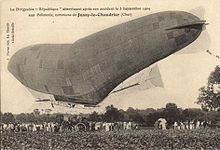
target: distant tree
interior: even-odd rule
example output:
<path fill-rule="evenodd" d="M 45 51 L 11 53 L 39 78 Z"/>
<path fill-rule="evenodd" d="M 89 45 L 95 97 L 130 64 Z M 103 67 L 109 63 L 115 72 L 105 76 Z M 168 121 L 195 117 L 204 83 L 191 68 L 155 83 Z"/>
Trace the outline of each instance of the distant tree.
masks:
<path fill-rule="evenodd" d="M 160 118 L 164 118 L 165 116 L 163 112 L 159 112 L 157 111 L 149 114 L 148 115 L 145 119 L 145 125 L 149 127 L 154 127 L 155 122 Z"/>
<path fill-rule="evenodd" d="M 2 116 L 2 122 L 7 124 L 12 123 L 15 121 L 14 115 L 11 113 L 4 113 Z"/>
<path fill-rule="evenodd" d="M 177 109 L 177 105 L 174 103 L 167 103 L 166 106 L 166 108 L 164 109 L 172 111 Z"/>
<path fill-rule="evenodd" d="M 141 114 L 140 114 L 136 112 L 137 113 L 133 113 L 129 115 L 130 120 L 136 123 L 144 124 L 144 119 Z"/>
<path fill-rule="evenodd" d="M 100 115 L 96 112 L 94 111 L 93 113 L 89 115 L 88 120 L 93 121 L 101 121 Z"/>
<path fill-rule="evenodd" d="M 164 114 L 166 119 L 169 125 L 173 124 L 174 122 L 180 120 L 181 114 L 181 113 L 180 109 L 178 109 L 176 104 L 174 103 L 170 103 L 166 104 L 166 109 L 165 107 Z"/>
<path fill-rule="evenodd" d="M 40 115 L 40 113 L 39 109 L 34 109 L 33 112 L 33 114 L 37 116 L 38 115 Z"/>
<path fill-rule="evenodd" d="M 220 112 L 216 111 L 209 111 L 207 114 L 207 119 L 213 122 L 213 121 L 217 121 L 220 122 Z"/>
<path fill-rule="evenodd" d="M 58 116 L 53 114 L 54 115 L 46 114 L 42 114 L 38 116 L 35 116 L 35 122 L 39 123 L 48 122 L 56 122 L 57 120 L 60 121 L 59 119 L 60 119 Z"/>
<path fill-rule="evenodd" d="M 4 113 L 0 112 L 0 120 L 2 123 L 2 118 L 3 114 Z"/>
<path fill-rule="evenodd" d="M 37 122 L 37 118 L 35 117 L 34 113 L 28 113 L 27 115 L 26 113 L 26 118 L 27 122 L 32 122 L 33 123 Z"/>
<path fill-rule="evenodd" d="M 106 109 L 106 111 L 103 116 L 103 120 L 107 122 L 113 122 L 123 120 L 123 116 L 117 108 L 115 108 L 112 104 L 111 106 L 107 106 Z"/>
<path fill-rule="evenodd" d="M 27 122 L 27 117 L 25 113 L 21 113 L 21 114 L 16 115 L 16 121 L 21 122 L 19 123 L 23 123 Z"/>
<path fill-rule="evenodd" d="M 132 107 L 129 107 L 127 110 L 127 112 L 134 112 L 136 110 Z"/>
<path fill-rule="evenodd" d="M 200 109 L 184 109 L 182 112 L 182 118 L 181 116 L 182 120 L 186 121 L 187 120 L 204 120 L 205 115 L 203 111 Z"/>
<path fill-rule="evenodd" d="M 199 91 L 199 97 L 197 99 L 196 103 L 201 105 L 201 108 L 206 111 L 218 111 L 216 110 L 220 109 L 220 67 L 218 66 L 216 66 L 215 70 L 212 72 L 211 73 L 208 79 L 208 82 L 206 86 L 200 88 Z"/>
<path fill-rule="evenodd" d="M 119 121 L 127 121 L 125 122 L 130 121 L 131 121 L 127 112 L 128 111 L 125 111 L 121 109 L 121 110 L 118 111 L 122 114 L 122 117 L 123 115 L 122 120 Z"/>
<path fill-rule="evenodd" d="M 129 107 L 126 112 L 127 113 L 129 118 L 128 121 L 132 121 L 136 123 L 143 124 L 144 124 L 144 119 L 142 113 L 141 115 L 141 110 L 136 109 L 136 110 L 131 107 Z"/>
<path fill-rule="evenodd" d="M 145 115 L 149 115 L 148 114 L 156 112 L 156 110 L 152 108 L 148 108 L 144 110 L 143 109 L 143 114 Z"/>

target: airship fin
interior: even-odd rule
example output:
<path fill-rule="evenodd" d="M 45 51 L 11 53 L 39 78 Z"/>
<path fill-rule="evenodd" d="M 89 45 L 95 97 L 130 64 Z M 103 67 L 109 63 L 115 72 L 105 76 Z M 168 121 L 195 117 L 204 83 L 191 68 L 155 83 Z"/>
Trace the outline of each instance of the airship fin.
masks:
<path fill-rule="evenodd" d="M 156 87 L 164 87 L 161 77 L 161 76 L 158 65 L 155 65 L 151 70 L 149 74 L 150 74 L 151 79 L 150 80 L 152 84 Z"/>
<path fill-rule="evenodd" d="M 198 7 L 189 11 L 189 12 L 193 14 L 201 19 L 204 19 L 205 13 L 205 8 L 201 6 L 199 7 Z"/>
<path fill-rule="evenodd" d="M 38 102 L 43 102 L 50 101 L 54 101 L 54 99 L 53 95 L 48 94 L 36 91 L 26 87 L 32 95 L 34 99 L 35 97 L 37 103 Z"/>
<path fill-rule="evenodd" d="M 186 23 L 174 26 L 170 28 L 165 29 L 167 30 L 180 29 L 190 28 L 197 29 L 203 29 L 203 25 L 207 25 L 205 20 L 197 20 L 199 21 L 195 21 L 188 23 Z"/>
<path fill-rule="evenodd" d="M 114 89 L 112 93 L 120 92 L 125 90 L 129 90 L 132 89 L 133 91 L 136 90 L 143 90 L 150 89 L 156 87 L 164 87 L 163 84 L 161 77 L 161 76 L 158 65 L 156 65 L 151 68 L 144 69 L 144 70 L 134 75 L 123 82 L 118 86 Z"/>

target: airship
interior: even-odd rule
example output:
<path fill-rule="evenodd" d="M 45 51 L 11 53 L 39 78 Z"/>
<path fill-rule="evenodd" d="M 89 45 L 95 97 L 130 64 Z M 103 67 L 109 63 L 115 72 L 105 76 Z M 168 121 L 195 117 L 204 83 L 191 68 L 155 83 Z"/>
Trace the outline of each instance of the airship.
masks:
<path fill-rule="evenodd" d="M 128 79 L 157 62 L 182 49 L 196 40 L 203 30 L 206 21 L 190 13 L 182 11 L 166 11 L 152 14 L 123 23 L 103 30 L 87 36 L 76 41 L 70 44 L 40 44 L 28 46 L 17 51 L 11 58 L 8 64 L 8 69 L 11 74 L 27 88 L 34 92 L 51 95 L 49 100 L 60 102 L 64 102 L 68 104 L 79 104 L 90 107 L 97 106 L 109 95 L 125 90 L 132 87 L 137 87 L 145 84 L 149 88 L 155 86 L 162 86 L 162 82 L 160 77 L 160 73 L 157 66 L 150 69 L 146 79 L 142 80 L 144 82 L 127 82 L 127 85 L 121 84 Z M 39 100 L 46 101 L 46 99 L 37 99 Z"/>

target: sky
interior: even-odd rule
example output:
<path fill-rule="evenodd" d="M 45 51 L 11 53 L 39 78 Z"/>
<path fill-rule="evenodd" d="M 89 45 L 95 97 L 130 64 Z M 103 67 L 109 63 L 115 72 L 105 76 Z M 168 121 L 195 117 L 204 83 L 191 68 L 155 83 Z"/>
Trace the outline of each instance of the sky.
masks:
<path fill-rule="evenodd" d="M 28 3 L 24 1 L 17 2 L 12 0 L 8 2 L 4 1 L 1 6 L 1 54 L 1 112 L 8 112 L 16 113 L 27 112 L 31 112 L 34 108 L 45 109 L 52 109 L 50 103 L 36 103 L 34 98 L 24 86 L 8 72 L 7 65 L 11 57 L 15 52 L 24 47 L 29 45 L 43 43 L 72 43 L 77 40 L 91 34 L 109 27 L 143 16 L 160 11 L 173 10 L 180 10 L 189 12 L 193 9 L 200 7 L 205 9 L 204 19 L 209 23 L 206 28 L 197 40 L 193 43 L 180 51 L 179 53 L 171 55 L 157 63 L 159 67 L 162 78 L 164 84 L 164 88 L 154 88 L 147 90 L 135 91 L 129 90 L 125 92 L 110 95 L 102 102 L 98 108 L 80 109 L 82 108 L 71 109 L 60 106 L 55 106 L 54 112 L 59 112 L 78 113 L 83 112 L 85 113 L 95 111 L 102 112 L 106 106 L 111 104 L 120 109 L 126 109 L 130 107 L 142 109 L 151 108 L 159 108 L 164 107 L 168 102 L 176 103 L 178 107 L 189 108 L 200 108 L 195 102 L 198 96 L 198 89 L 206 85 L 208 76 L 214 69 L 216 65 L 220 65 L 220 60 L 208 54 L 205 50 L 209 49 L 213 54 L 220 55 L 219 43 L 220 27 L 219 9 L 220 3 L 216 0 L 211 1 L 199 0 L 195 2 L 187 0 L 174 1 L 174 0 L 153 1 L 149 0 L 131 1 L 96 1 L 91 4 L 84 0 L 76 2 L 65 1 L 57 1 L 57 3 L 52 3 L 49 1 L 29 1 Z M 133 14 L 132 17 L 101 17 L 97 18 L 45 17 L 28 17 L 28 12 L 11 12 L 9 8 L 13 8 L 36 7 L 112 7 L 118 6 L 125 7 L 149 7 L 151 11 L 128 11 Z M 10 40 L 9 56 L 7 54 L 7 22 L 10 25 L 14 23 L 14 43 Z"/>

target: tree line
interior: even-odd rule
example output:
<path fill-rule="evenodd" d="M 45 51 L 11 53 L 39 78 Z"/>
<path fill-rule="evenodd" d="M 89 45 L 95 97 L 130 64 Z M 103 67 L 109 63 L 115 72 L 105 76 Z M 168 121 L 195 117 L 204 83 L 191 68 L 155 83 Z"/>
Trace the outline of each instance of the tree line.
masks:
<path fill-rule="evenodd" d="M 160 118 L 166 118 L 168 125 L 172 126 L 172 124 L 176 121 L 198 120 L 203 121 L 220 121 L 220 112 L 216 111 L 205 112 L 204 110 L 196 108 L 192 108 L 186 109 L 178 108 L 175 103 L 168 103 L 165 108 L 156 109 L 150 108 L 143 110 L 139 109 L 135 109 L 131 107 L 126 110 L 117 109 L 112 105 L 106 107 L 105 113 L 100 114 L 96 112 L 89 114 L 62 114 L 58 113 L 50 114 L 39 114 L 39 110 L 35 109 L 32 113 L 22 113 L 17 115 L 10 113 L 1 113 L 1 122 L 6 124 L 11 123 L 17 122 L 22 123 L 34 123 L 36 124 L 46 122 L 61 122 L 66 119 L 77 122 L 87 121 L 102 122 L 113 122 L 124 121 L 128 122 L 129 121 L 134 122 L 140 125 L 140 126 L 153 127 L 155 122 Z"/>

